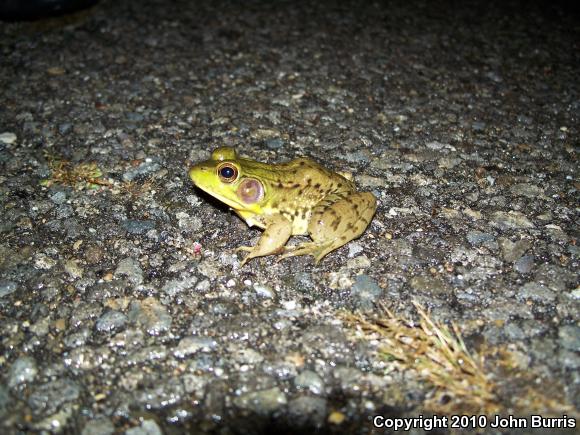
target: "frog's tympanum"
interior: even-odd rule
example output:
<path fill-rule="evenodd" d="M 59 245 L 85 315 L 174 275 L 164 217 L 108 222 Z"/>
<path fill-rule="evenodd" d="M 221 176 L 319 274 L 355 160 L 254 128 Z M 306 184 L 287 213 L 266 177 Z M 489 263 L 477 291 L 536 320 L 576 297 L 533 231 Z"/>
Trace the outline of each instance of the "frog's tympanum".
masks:
<path fill-rule="evenodd" d="M 242 262 L 242 266 L 251 258 L 275 254 L 283 254 L 281 258 L 298 255 L 313 255 L 317 264 L 327 254 L 361 235 L 369 224 L 376 210 L 376 198 L 371 192 L 357 192 L 355 185 L 342 175 L 329 171 L 310 159 L 300 158 L 283 164 L 268 164 L 238 157 L 233 148 L 223 147 L 215 150 L 209 160 L 197 164 L 188 173 L 195 185 L 232 208 L 249 225 L 265 229 L 256 246 L 240 246 L 238 250 L 250 252 Z M 295 246 L 284 247 L 291 235 L 310 235 L 312 241 Z"/>

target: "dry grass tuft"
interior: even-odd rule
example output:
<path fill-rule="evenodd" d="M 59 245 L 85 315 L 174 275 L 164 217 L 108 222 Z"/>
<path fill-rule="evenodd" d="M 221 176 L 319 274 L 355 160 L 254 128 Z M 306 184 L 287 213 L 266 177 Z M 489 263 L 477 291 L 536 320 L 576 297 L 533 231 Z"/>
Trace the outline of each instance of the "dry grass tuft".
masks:
<path fill-rule="evenodd" d="M 97 189 L 101 186 L 110 186 L 109 182 L 102 179 L 103 174 L 96 163 L 81 163 L 74 165 L 70 162 L 51 155 L 47 155 L 48 164 L 51 171 L 50 178 L 42 180 L 40 184 L 44 186 L 49 187 L 54 184 L 62 184 L 67 185 L 79 190 L 88 189 Z"/>
<path fill-rule="evenodd" d="M 120 192 L 126 193 L 135 198 L 142 197 L 154 191 L 159 188 L 159 184 L 157 181 L 147 180 L 140 183 L 133 181 L 127 181 L 123 182 L 120 186 Z"/>
<path fill-rule="evenodd" d="M 395 316 L 391 311 L 383 307 L 384 316 L 372 319 L 346 312 L 340 317 L 351 326 L 361 330 L 366 337 L 379 339 L 379 356 L 395 363 L 402 370 L 413 370 L 418 377 L 434 386 L 434 392 L 425 403 L 425 409 L 432 412 L 449 414 L 458 413 L 467 413 L 491 415 L 497 413 L 500 407 L 495 391 L 495 385 L 483 371 L 483 361 L 475 358 L 468 351 L 456 325 L 452 324 L 451 331 L 447 326 L 432 320 L 420 304 L 413 303 L 420 317 L 419 325 L 415 325 L 412 321 Z"/>
<path fill-rule="evenodd" d="M 382 307 L 382 315 L 370 317 L 343 311 L 339 316 L 347 325 L 361 333 L 364 340 L 378 340 L 378 356 L 392 363 L 390 369 L 409 373 L 433 387 L 433 391 L 423 404 L 423 412 L 442 414 L 484 415 L 491 416 L 498 414 L 527 415 L 531 413 L 560 416 L 564 413 L 570 416 L 578 416 L 578 412 L 563 396 L 563 386 L 531 370 L 525 360 L 529 359 L 525 353 L 505 346 L 490 347 L 483 345 L 478 356 L 473 356 L 468 350 L 456 325 L 451 323 L 451 328 L 439 322 L 434 321 L 420 304 L 413 302 L 419 316 L 419 323 L 396 316 L 388 308 Z M 493 369 L 493 375 L 501 384 L 494 382 L 484 369 L 484 358 Z"/>

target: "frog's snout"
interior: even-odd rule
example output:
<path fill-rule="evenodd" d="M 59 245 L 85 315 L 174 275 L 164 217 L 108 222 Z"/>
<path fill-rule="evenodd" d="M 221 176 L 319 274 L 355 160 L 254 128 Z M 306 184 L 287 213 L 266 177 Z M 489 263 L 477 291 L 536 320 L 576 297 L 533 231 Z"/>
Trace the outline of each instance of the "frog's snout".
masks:
<path fill-rule="evenodd" d="M 195 185 L 197 185 L 200 179 L 200 178 L 205 171 L 204 168 L 194 167 L 189 170 L 189 177 Z"/>

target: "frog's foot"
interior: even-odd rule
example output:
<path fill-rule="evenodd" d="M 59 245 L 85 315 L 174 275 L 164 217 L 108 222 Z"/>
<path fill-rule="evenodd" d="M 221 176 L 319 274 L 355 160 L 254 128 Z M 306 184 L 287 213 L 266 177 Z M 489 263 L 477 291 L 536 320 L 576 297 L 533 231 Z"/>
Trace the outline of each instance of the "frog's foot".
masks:
<path fill-rule="evenodd" d="M 235 253 L 242 252 L 250 252 L 255 248 L 251 246 L 241 246 L 235 249 Z M 240 268 L 244 266 L 248 260 L 249 262 L 249 260 L 254 257 L 247 256 L 241 261 L 240 266 Z"/>
<path fill-rule="evenodd" d="M 331 251 L 336 248 L 334 246 L 334 242 L 332 240 L 324 243 L 310 242 L 306 242 L 296 246 L 286 247 L 284 254 L 280 256 L 278 260 L 294 256 L 305 255 L 312 255 L 315 260 L 315 264 L 317 264 Z"/>

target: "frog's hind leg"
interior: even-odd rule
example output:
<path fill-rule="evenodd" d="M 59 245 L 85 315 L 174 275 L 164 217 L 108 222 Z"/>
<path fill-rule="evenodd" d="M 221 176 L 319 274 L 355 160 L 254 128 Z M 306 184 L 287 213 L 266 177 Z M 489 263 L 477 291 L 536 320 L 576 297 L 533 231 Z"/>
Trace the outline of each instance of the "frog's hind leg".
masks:
<path fill-rule="evenodd" d="M 376 199 L 374 195 L 368 192 L 355 192 L 345 195 L 331 195 L 314 208 L 308 227 L 308 231 L 313 241 L 304 243 L 293 249 L 286 247 L 286 252 L 281 258 L 300 255 L 313 255 L 317 263 L 330 252 L 359 237 L 369 225 L 376 209 Z"/>

